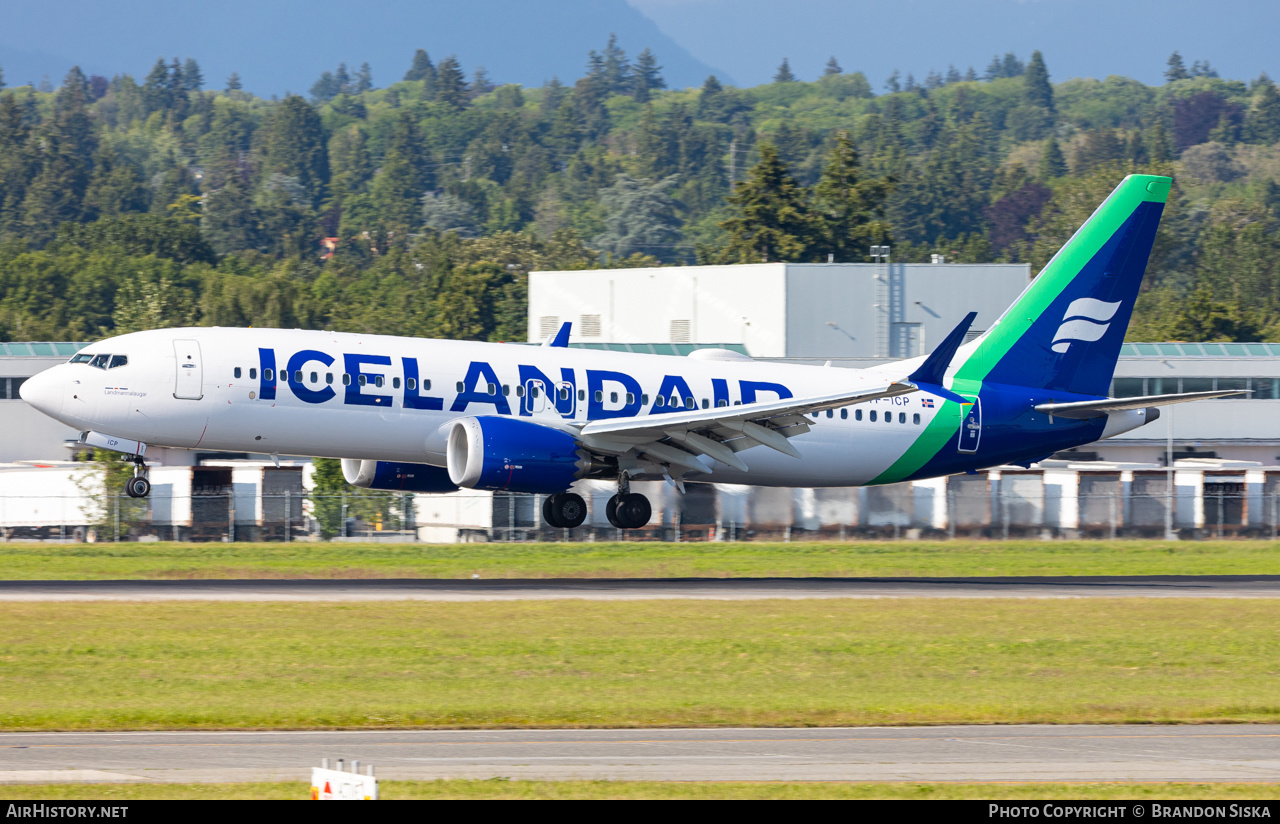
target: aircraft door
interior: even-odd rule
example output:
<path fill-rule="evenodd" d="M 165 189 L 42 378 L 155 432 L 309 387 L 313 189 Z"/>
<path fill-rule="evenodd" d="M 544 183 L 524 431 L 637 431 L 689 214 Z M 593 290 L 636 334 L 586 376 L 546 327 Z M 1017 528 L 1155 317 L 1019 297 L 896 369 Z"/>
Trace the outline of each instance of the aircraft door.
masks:
<path fill-rule="evenodd" d="M 202 382 L 202 360 L 198 342 L 193 340 L 175 340 L 173 343 L 176 365 L 174 398 L 199 400 L 203 397 Z"/>
<path fill-rule="evenodd" d="M 532 413 L 536 414 L 545 411 L 547 404 L 547 390 L 542 380 L 532 379 L 526 382 L 525 389 L 527 400 L 527 407 Z"/>
<path fill-rule="evenodd" d="M 961 424 L 957 447 L 957 451 L 963 453 L 975 453 L 979 447 L 981 432 L 981 417 L 980 398 L 969 396 L 973 404 L 967 408 L 967 412 Z"/>

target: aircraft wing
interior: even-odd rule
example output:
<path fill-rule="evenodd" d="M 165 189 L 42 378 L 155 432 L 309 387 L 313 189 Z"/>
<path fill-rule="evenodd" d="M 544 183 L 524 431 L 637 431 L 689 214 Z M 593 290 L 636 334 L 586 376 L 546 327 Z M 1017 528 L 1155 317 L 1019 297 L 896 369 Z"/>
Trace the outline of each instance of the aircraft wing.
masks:
<path fill-rule="evenodd" d="M 891 381 L 862 389 L 816 397 L 786 399 L 770 402 L 691 410 L 633 418 L 622 418 L 591 421 L 580 430 L 580 441 L 589 449 L 618 454 L 633 450 L 659 463 L 674 464 L 694 472 L 707 472 L 706 466 L 697 460 L 697 455 L 704 455 L 745 472 L 748 468 L 735 453 L 761 444 L 798 459 L 799 453 L 786 439 L 809 431 L 806 414 L 919 391 L 919 387 L 909 381 Z"/>

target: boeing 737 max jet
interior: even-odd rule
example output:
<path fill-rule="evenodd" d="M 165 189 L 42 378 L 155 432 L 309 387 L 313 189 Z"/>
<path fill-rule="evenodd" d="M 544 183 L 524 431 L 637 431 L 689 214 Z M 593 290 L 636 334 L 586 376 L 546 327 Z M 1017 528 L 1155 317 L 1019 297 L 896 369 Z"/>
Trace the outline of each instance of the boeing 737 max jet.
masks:
<path fill-rule="evenodd" d="M 296 330 L 209 328 L 167 329 L 128 334 L 102 341 L 22 384 L 22 399 L 51 417 L 83 431 L 82 442 L 134 455 L 136 470 L 125 491 L 138 498 L 150 492 L 144 455 L 147 444 L 192 449 L 340 458 L 347 481 L 361 487 L 428 492 L 473 488 L 546 494 L 543 516 L 554 527 L 577 527 L 586 517 L 585 502 L 569 488 L 580 479 L 614 479 L 619 487 L 606 514 L 619 529 L 646 525 L 651 505 L 628 487 L 632 479 L 806 487 L 886 484 L 1011 464 L 1028 465 L 1052 454 L 1134 429 L 1156 419 L 1160 405 L 1233 394 L 1218 391 L 1113 400 L 1106 396 L 1171 182 L 1167 177 L 1132 175 L 1123 181 L 995 324 L 977 339 L 962 345 L 972 313 L 928 356 L 862 370 L 758 362 L 724 350 L 700 350 L 685 358 L 569 349 L 567 325 L 542 347 Z"/>

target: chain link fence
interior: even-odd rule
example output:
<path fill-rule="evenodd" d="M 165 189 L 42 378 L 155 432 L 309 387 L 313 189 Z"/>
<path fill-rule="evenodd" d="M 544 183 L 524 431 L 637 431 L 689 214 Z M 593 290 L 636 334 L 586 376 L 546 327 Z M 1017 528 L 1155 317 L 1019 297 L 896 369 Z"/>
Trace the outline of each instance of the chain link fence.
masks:
<path fill-rule="evenodd" d="M 140 499 L 119 495 L 94 497 L 0 496 L 0 539 L 82 541 L 269 541 L 342 540 L 446 543 L 480 541 L 516 542 L 562 540 L 706 541 L 990 538 L 994 539 L 1237 538 L 1275 538 L 1280 536 L 1280 486 L 1252 489 L 1243 484 L 1226 483 L 1169 489 L 1168 484 L 1098 483 L 1071 495 L 1045 484 L 1014 478 L 971 490 L 970 484 L 898 485 L 840 489 L 791 489 L 690 485 L 683 494 L 661 484 L 635 484 L 653 503 L 653 517 L 646 528 L 624 531 L 611 527 L 603 513 L 612 487 L 582 490 L 591 512 L 583 526 L 571 530 L 553 529 L 542 520 L 543 495 L 462 491 L 448 495 L 330 495 L 221 492 Z"/>

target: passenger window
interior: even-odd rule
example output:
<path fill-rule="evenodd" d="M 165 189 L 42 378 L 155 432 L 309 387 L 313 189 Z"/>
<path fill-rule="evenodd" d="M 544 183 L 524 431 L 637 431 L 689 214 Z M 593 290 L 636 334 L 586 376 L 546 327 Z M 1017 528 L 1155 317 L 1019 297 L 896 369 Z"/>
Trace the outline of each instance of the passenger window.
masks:
<path fill-rule="evenodd" d="M 408 378 L 406 381 L 406 386 L 408 390 L 412 391 L 416 391 L 417 387 L 416 385 L 417 381 L 413 378 Z"/>
<path fill-rule="evenodd" d="M 235 367 L 233 371 L 234 378 L 239 379 L 242 375 L 242 369 L 239 367 Z"/>
<path fill-rule="evenodd" d="M 399 377 L 394 377 L 392 383 L 393 389 L 399 389 L 401 381 Z"/>
<path fill-rule="evenodd" d="M 695 409 L 696 405 L 694 398 L 688 396 L 685 400 L 685 409 Z"/>
<path fill-rule="evenodd" d="M 702 398 L 701 405 L 703 409 L 707 409 L 710 405 L 708 399 Z"/>
<path fill-rule="evenodd" d="M 856 409 L 854 415 L 856 421 L 861 421 L 863 418 L 863 413 L 861 409 Z"/>
<path fill-rule="evenodd" d="M 720 399 L 717 403 L 717 407 L 727 407 L 729 402 L 725 399 Z"/>
<path fill-rule="evenodd" d="M 314 383 L 318 383 L 318 373 L 313 371 L 310 375 L 310 382 L 314 384 Z"/>
<path fill-rule="evenodd" d="M 559 396 L 560 400 L 565 401 L 569 400 L 569 389 L 565 387 L 561 387 L 559 391 Z M 647 395 L 646 398 L 646 404 L 647 402 Z"/>
<path fill-rule="evenodd" d="M 463 393 L 465 390 L 464 384 L 461 380 L 456 383 L 456 391 L 459 393 Z"/>
<path fill-rule="evenodd" d="M 820 413 L 815 411 L 815 412 L 812 413 L 812 416 L 816 419 L 819 417 Z"/>
<path fill-rule="evenodd" d="M 431 388 L 431 379 L 424 379 L 422 382 L 422 387 L 423 391 L 429 391 Z"/>
<path fill-rule="evenodd" d="M 367 386 L 367 376 L 361 373 L 358 377 L 358 384 L 361 386 Z"/>
<path fill-rule="evenodd" d="M 265 381 L 270 382 L 274 382 L 274 370 L 269 368 L 263 370 L 263 377 Z"/>
<path fill-rule="evenodd" d="M 578 400 L 583 402 L 586 398 L 586 394 L 585 390 L 578 390 Z"/>
<path fill-rule="evenodd" d="M 610 392 L 610 402 L 615 404 L 618 400 L 618 393 L 614 392 Z"/>
<path fill-rule="evenodd" d="M 487 393 L 491 396 L 496 396 L 498 391 L 497 385 L 493 384 L 487 384 Z"/>
<path fill-rule="evenodd" d="M 626 404 L 629 405 L 634 402 L 634 394 L 629 392 L 626 395 Z"/>
<path fill-rule="evenodd" d="M 735 406 L 741 405 L 741 401 L 739 400 L 735 400 L 733 403 L 734 407 Z"/>
<path fill-rule="evenodd" d="M 342 384 L 345 386 L 349 386 L 351 383 L 351 379 L 350 374 L 344 373 L 342 376 Z"/>
<path fill-rule="evenodd" d="M 906 424 L 906 412 L 901 412 L 903 413 L 899 413 L 899 424 Z"/>
<path fill-rule="evenodd" d="M 830 409 L 826 409 L 826 417 L 831 418 L 835 417 L 834 416 L 834 410 Z"/>
<path fill-rule="evenodd" d="M 869 422 L 877 422 L 877 413 L 874 409 L 869 412 Z"/>
<path fill-rule="evenodd" d="M 665 396 L 658 395 L 655 399 L 654 406 L 657 408 L 661 408 L 665 406 L 666 400 Z"/>
<path fill-rule="evenodd" d="M 257 372 L 256 368 L 250 368 L 249 373 L 249 379 L 257 379 Z"/>
<path fill-rule="evenodd" d="M 510 385 L 503 384 L 502 387 L 502 393 L 505 397 L 510 395 Z"/>
<path fill-rule="evenodd" d="M 531 398 L 537 399 L 540 395 L 539 387 L 535 384 L 530 387 Z"/>
<path fill-rule="evenodd" d="M 594 399 L 597 404 L 603 401 L 603 394 L 602 390 L 596 390 L 594 394 Z"/>
<path fill-rule="evenodd" d="M 384 376 L 380 375 L 376 375 L 374 378 L 374 383 L 375 387 L 380 388 L 384 386 Z"/>
<path fill-rule="evenodd" d="M 333 373 L 326 373 L 326 385 L 332 385 L 334 381 Z"/>
<path fill-rule="evenodd" d="M 848 419 L 848 410 L 843 408 L 840 411 L 840 415 L 841 419 Z"/>
<path fill-rule="evenodd" d="M 649 396 L 646 394 L 642 394 L 641 399 L 641 404 L 647 406 L 649 403 Z"/>
<path fill-rule="evenodd" d="M 299 370 L 295 370 L 294 375 L 294 382 L 300 384 L 303 382 L 303 373 Z"/>
<path fill-rule="evenodd" d="M 913 413 L 913 424 L 918 426 L 921 422 L 921 417 L 919 413 Z"/>
<path fill-rule="evenodd" d="M 516 397 L 523 397 L 525 393 L 524 386 L 519 384 L 516 388 Z"/>

